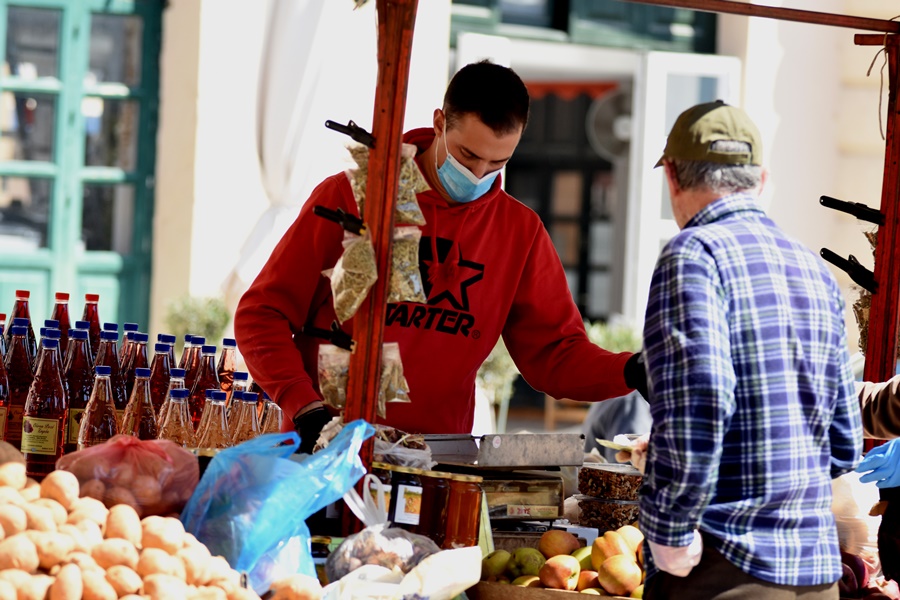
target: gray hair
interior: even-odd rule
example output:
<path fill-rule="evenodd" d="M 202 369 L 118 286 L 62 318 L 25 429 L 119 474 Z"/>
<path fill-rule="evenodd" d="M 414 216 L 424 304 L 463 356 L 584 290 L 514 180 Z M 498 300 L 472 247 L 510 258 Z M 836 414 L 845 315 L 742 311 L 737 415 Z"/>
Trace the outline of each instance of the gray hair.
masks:
<path fill-rule="evenodd" d="M 762 167 L 755 165 L 730 165 L 714 162 L 672 159 L 677 183 L 682 189 L 707 189 L 716 193 L 725 195 L 758 187 L 761 181 Z M 750 153 L 750 145 L 745 142 L 725 140 L 713 142 L 710 149 L 720 152 Z"/>

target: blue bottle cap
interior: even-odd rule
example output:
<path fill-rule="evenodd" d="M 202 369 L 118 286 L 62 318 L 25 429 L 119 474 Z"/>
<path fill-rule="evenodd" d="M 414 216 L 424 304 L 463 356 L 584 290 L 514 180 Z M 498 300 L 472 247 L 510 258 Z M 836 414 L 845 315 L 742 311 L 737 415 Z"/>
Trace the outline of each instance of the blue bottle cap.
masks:
<path fill-rule="evenodd" d="M 123 328 L 124 331 L 138 331 L 140 326 L 136 323 L 132 323 L 128 322 L 130 323 L 124 323 Z"/>
<path fill-rule="evenodd" d="M 132 338 L 135 342 L 140 343 L 145 343 L 149 340 L 149 336 L 147 333 L 137 332 L 132 333 Z"/>
<path fill-rule="evenodd" d="M 78 329 L 89 330 L 90 326 L 90 322 L 88 321 L 84 321 L 80 320 L 75 322 L 75 328 Z"/>
<path fill-rule="evenodd" d="M 95 367 L 95 374 L 98 376 L 111 376 L 111 367 L 109 366 L 100 365 Z"/>
<path fill-rule="evenodd" d="M 104 330 L 100 332 L 100 339 L 103 340 L 114 341 L 118 341 L 118 332 L 110 330 Z"/>
<path fill-rule="evenodd" d="M 215 354 L 216 352 L 216 346 L 214 345 L 203 345 L 201 349 L 201 353 L 204 354 Z"/>
<path fill-rule="evenodd" d="M 88 337 L 88 331 L 81 329 L 74 329 L 70 331 L 70 338 L 78 340 L 86 340 Z"/>
<path fill-rule="evenodd" d="M 181 368 L 170 368 L 170 376 L 176 378 L 184 378 L 186 374 L 186 370 Z"/>
<path fill-rule="evenodd" d="M 40 337 L 45 337 L 47 329 L 46 327 L 42 327 L 40 328 L 39 329 L 39 333 Z"/>
<path fill-rule="evenodd" d="M 172 398 L 177 398 L 182 399 L 187 398 L 189 394 L 189 390 L 185 388 L 175 388 L 171 390 L 171 394 Z"/>
<path fill-rule="evenodd" d="M 60 324 L 58 320 L 50 319 L 46 319 L 44 322 L 44 326 L 50 328 L 59 328 L 59 324 Z"/>
<path fill-rule="evenodd" d="M 184 342 L 187 343 L 192 343 L 192 342 L 194 335 L 189 333 L 184 335 Z"/>
<path fill-rule="evenodd" d="M 258 394 L 254 392 L 244 392 L 242 398 L 243 401 L 248 402 L 256 402 L 258 398 Z"/>
<path fill-rule="evenodd" d="M 176 336 L 168 334 L 160 333 L 162 334 L 158 334 L 157 339 L 160 342 L 172 345 L 176 342 Z"/>
<path fill-rule="evenodd" d="M 13 325 L 16 326 L 24 326 L 26 327 L 30 324 L 30 320 L 27 318 L 22 318 L 21 317 L 13 319 Z"/>
<path fill-rule="evenodd" d="M 223 391 L 219 390 L 212 390 L 212 399 L 216 401 L 225 401 L 227 398 L 227 393 Z"/>
<path fill-rule="evenodd" d="M 54 328 L 46 328 L 45 330 L 44 337 L 53 339 L 57 340 L 61 339 L 61 330 Z"/>
<path fill-rule="evenodd" d="M 163 343 L 156 343 L 154 346 L 154 351 L 157 353 L 166 353 L 167 355 L 169 348 L 169 344 Z"/>
<path fill-rule="evenodd" d="M 149 378 L 151 374 L 151 369 L 147 368 L 135 368 L 134 375 L 135 373 L 135 377 Z"/>
<path fill-rule="evenodd" d="M 43 349 L 54 349 L 58 348 L 59 340 L 51 338 L 44 338 L 42 341 Z"/>
<path fill-rule="evenodd" d="M 233 374 L 233 379 L 236 380 L 241 381 L 245 381 L 249 379 L 249 373 L 240 371 L 235 371 Z"/>
<path fill-rule="evenodd" d="M 232 399 L 235 400 L 239 400 L 243 398 L 244 392 L 239 390 L 237 391 L 233 391 L 232 394 Z"/>
<path fill-rule="evenodd" d="M 15 325 L 11 329 L 11 335 L 16 336 L 16 335 L 23 336 L 27 334 L 27 326 Z"/>
<path fill-rule="evenodd" d="M 102 324 L 102 330 L 109 331 L 118 331 L 118 324 L 113 322 L 107 322 Z"/>
<path fill-rule="evenodd" d="M 205 344 L 207 342 L 206 341 L 205 337 L 201 336 L 195 336 L 197 335 L 193 336 L 191 340 L 193 345 L 197 346 L 201 346 Z"/>
<path fill-rule="evenodd" d="M 222 345 L 226 347 L 235 347 L 237 346 L 236 341 L 235 339 L 231 338 L 223 338 L 223 340 Z"/>
<path fill-rule="evenodd" d="M 215 390 L 215 388 L 209 388 L 204 391 L 206 399 L 211 399 L 212 395 Z"/>

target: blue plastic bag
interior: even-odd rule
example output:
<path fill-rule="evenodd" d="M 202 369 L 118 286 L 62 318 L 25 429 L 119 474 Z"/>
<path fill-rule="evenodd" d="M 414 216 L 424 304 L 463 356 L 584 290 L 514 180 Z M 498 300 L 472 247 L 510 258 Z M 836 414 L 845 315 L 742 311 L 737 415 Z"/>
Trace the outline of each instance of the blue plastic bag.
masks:
<path fill-rule="evenodd" d="M 207 545 L 212 555 L 222 555 L 235 570 L 248 573 L 249 585 L 259 594 L 265 593 L 275 579 L 298 573 L 316 576 L 310 551 L 309 534 L 305 521 L 310 515 L 341 498 L 366 472 L 358 454 L 362 443 L 374 434 L 374 428 L 364 421 L 358 420 L 346 425 L 327 448 L 300 461 L 290 459 L 301 441 L 297 433 L 267 434 L 220 452 L 213 458 L 181 515 L 185 530 Z"/>

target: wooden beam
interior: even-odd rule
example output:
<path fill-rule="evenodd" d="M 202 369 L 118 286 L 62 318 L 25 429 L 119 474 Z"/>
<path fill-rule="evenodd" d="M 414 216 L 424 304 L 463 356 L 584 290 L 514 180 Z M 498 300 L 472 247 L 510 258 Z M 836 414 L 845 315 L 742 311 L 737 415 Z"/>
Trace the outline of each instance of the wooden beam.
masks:
<path fill-rule="evenodd" d="M 838 14 L 750 4 L 728 0 L 624 0 L 628 2 L 682 8 L 706 12 L 725 13 L 790 21 L 889 33 L 900 33 L 900 22 Z"/>
<path fill-rule="evenodd" d="M 890 43 L 897 43 L 894 35 L 886 36 L 882 34 L 858 34 L 854 35 L 854 45 L 865 46 L 884 46 Z"/>

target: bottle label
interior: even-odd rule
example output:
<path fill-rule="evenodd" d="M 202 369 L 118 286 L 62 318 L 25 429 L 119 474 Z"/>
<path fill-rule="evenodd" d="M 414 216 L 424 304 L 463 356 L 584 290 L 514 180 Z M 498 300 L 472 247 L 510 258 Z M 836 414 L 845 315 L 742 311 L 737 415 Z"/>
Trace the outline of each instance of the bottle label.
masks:
<path fill-rule="evenodd" d="M 59 427 L 60 421 L 57 419 L 44 419 L 25 416 L 23 420 L 23 429 L 21 447 L 23 453 L 39 454 L 46 455 L 56 455 L 58 451 L 59 435 Z"/>
<path fill-rule="evenodd" d="M 378 489 L 376 483 L 370 482 L 369 485 L 369 492 L 375 505 L 378 506 Z M 389 484 L 383 484 L 383 490 L 384 506 L 389 508 L 390 504 L 390 497 L 391 493 Z"/>
<path fill-rule="evenodd" d="M 394 518 L 392 520 L 395 522 L 410 525 L 419 525 L 422 495 L 422 487 L 399 484 L 397 487 L 397 500 Z"/>
<path fill-rule="evenodd" d="M 6 439 L 21 439 L 23 422 L 24 406 L 10 406 L 8 412 L 8 418 L 6 432 Z"/>
<path fill-rule="evenodd" d="M 69 408 L 69 417 L 67 421 L 67 428 L 66 439 L 68 444 L 77 444 L 80 427 L 80 422 L 86 409 L 73 408 Z"/>

